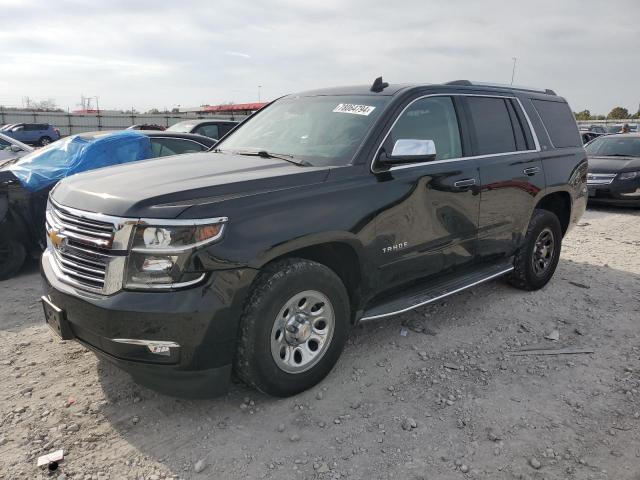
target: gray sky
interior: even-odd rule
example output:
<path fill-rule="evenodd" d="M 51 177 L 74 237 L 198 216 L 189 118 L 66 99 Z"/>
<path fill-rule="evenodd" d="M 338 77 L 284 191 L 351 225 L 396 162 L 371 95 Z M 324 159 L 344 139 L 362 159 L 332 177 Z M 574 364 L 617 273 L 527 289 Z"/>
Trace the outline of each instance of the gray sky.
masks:
<path fill-rule="evenodd" d="M 96 2 L 62 0 L 0 0 L 0 104 L 19 106 L 24 95 L 36 99 L 54 98 L 60 107 L 76 109 L 81 94 L 99 96 L 101 109 L 134 107 L 141 109 L 257 101 L 258 85 L 262 85 L 262 99 L 272 99 L 283 94 L 319 87 L 372 82 L 381 73 L 388 82 L 441 82 L 458 79 L 510 83 L 513 56 L 518 58 L 514 84 L 551 88 L 568 99 L 574 110 L 590 109 L 592 113 L 606 113 L 617 104 L 635 112 L 640 101 L 640 0 L 593 1 L 577 0 L 436 0 L 379 1 L 365 0 L 326 0 L 318 1 L 280 0 L 220 2 L 208 1 L 115 0 Z"/>

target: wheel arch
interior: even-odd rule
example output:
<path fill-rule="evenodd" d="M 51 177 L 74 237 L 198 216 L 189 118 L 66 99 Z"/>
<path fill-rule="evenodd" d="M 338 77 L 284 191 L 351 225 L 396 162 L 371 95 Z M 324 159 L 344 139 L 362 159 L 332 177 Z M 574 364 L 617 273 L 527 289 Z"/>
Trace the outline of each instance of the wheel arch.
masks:
<path fill-rule="evenodd" d="M 562 234 L 564 237 L 570 226 L 572 205 L 570 193 L 565 191 L 556 191 L 547 194 L 539 200 L 534 209 L 540 209 L 549 211 L 558 217 L 562 230 Z"/>
<path fill-rule="evenodd" d="M 331 269 L 341 280 L 345 286 L 350 300 L 352 319 L 360 306 L 362 298 L 362 284 L 364 267 L 362 263 L 362 247 L 356 239 L 343 237 L 338 239 L 319 241 L 310 244 L 300 245 L 300 242 L 293 242 L 287 249 L 280 248 L 271 255 L 263 257 L 258 265 L 251 265 L 261 269 L 270 264 L 288 258 L 301 258 L 319 263 Z"/>

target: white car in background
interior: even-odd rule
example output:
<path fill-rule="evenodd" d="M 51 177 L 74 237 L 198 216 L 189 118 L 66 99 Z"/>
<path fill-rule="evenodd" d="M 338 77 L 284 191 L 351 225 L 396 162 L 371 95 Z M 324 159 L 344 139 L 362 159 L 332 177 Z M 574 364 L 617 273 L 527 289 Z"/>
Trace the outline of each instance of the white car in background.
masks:
<path fill-rule="evenodd" d="M 27 145 L 8 136 L 3 134 L 0 131 L 0 165 L 4 164 L 6 160 L 11 159 L 18 158 L 34 150 L 33 147 Z"/>

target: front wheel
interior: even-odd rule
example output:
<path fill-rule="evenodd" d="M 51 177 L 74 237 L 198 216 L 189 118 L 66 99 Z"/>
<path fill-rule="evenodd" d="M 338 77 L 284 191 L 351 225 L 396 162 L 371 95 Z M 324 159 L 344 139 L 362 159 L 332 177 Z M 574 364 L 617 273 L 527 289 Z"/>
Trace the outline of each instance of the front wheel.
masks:
<path fill-rule="evenodd" d="M 51 143 L 51 138 L 47 136 L 44 136 L 40 138 L 39 143 L 43 147 Z"/>
<path fill-rule="evenodd" d="M 562 237 L 561 226 L 557 216 L 548 210 L 536 209 L 533 213 L 523 244 L 516 255 L 514 261 L 514 269 L 508 278 L 509 282 L 515 287 L 525 290 L 538 290 L 548 283 L 555 271 L 560 257 Z"/>
<path fill-rule="evenodd" d="M 309 388 L 321 381 L 331 370 L 340 356 L 348 335 L 350 311 L 348 294 L 340 278 L 329 268 L 321 264 L 303 259 L 287 259 L 273 264 L 265 269 L 257 280 L 242 317 L 235 371 L 245 382 L 268 394 L 282 397 L 296 394 Z"/>

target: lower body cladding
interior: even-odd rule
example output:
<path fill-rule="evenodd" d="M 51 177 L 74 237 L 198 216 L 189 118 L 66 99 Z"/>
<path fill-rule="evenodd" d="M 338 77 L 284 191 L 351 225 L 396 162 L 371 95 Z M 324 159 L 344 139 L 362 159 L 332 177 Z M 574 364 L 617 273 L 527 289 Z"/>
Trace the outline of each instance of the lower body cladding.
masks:
<path fill-rule="evenodd" d="M 606 204 L 618 206 L 640 206 L 640 178 L 639 180 L 623 181 L 615 181 L 610 184 L 601 185 L 603 184 L 588 184 L 589 198 L 589 202 L 592 203 Z"/>
<path fill-rule="evenodd" d="M 64 339 L 74 339 L 92 350 L 100 357 L 114 363 L 132 376 L 136 382 L 163 393 L 175 396 L 198 398 L 217 396 L 226 393 L 229 384 L 236 347 L 236 337 L 245 295 L 257 271 L 250 269 L 241 269 L 213 272 L 206 283 L 186 290 L 153 292 L 122 291 L 110 296 L 102 296 L 83 291 L 62 282 L 54 275 L 45 255 L 41 264 L 44 292 L 43 301 L 47 323 Z"/>

